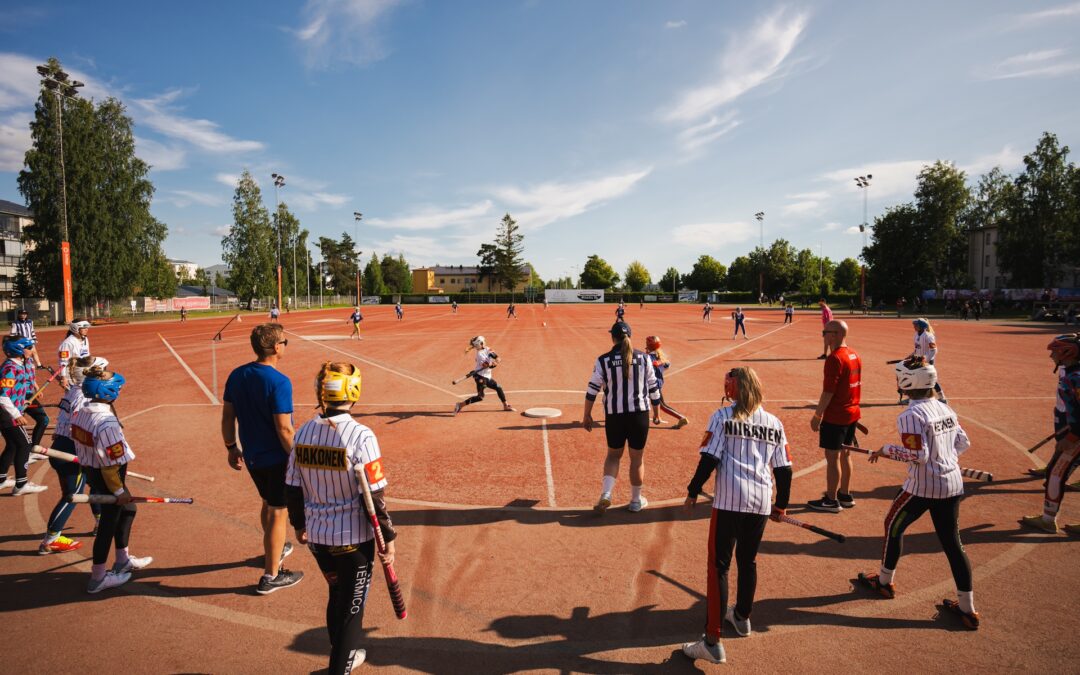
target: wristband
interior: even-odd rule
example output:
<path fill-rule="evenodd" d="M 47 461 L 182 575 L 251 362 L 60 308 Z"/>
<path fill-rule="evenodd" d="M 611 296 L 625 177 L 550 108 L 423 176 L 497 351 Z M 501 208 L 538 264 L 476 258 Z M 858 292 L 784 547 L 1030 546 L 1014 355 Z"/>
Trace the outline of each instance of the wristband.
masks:
<path fill-rule="evenodd" d="M 118 490 L 113 492 L 113 495 L 117 497 L 121 496 L 125 491 L 125 487 L 122 487 Z"/>

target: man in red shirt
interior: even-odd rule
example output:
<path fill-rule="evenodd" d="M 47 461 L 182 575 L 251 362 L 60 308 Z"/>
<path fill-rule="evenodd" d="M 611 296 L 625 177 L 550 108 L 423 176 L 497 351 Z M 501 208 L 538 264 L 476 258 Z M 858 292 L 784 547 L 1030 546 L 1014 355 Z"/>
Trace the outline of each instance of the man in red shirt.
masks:
<path fill-rule="evenodd" d="M 810 425 L 812 430 L 819 433 L 819 447 L 825 450 L 827 469 L 827 490 L 822 499 L 809 501 L 807 506 L 818 511 L 838 513 L 844 508 L 852 508 L 855 504 L 849 489 L 853 465 L 849 450 L 841 450 L 841 446 L 854 444 L 856 423 L 860 418 L 861 362 L 857 354 L 846 345 L 847 325 L 844 321 L 832 320 L 825 324 L 822 334 L 826 346 L 831 352 L 825 362 L 823 390 Z"/>

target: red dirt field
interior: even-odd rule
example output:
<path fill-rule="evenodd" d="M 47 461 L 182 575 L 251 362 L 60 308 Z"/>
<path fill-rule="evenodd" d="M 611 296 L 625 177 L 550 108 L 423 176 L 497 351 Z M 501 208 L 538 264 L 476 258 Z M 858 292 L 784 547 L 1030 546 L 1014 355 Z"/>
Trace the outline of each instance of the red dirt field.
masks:
<path fill-rule="evenodd" d="M 1050 456 L 1050 446 L 1029 457 L 1025 449 L 1049 434 L 1055 382 L 1045 348 L 1054 327 L 935 320 L 942 385 L 973 442 L 961 464 L 994 473 L 994 483 L 968 482 L 959 528 L 975 571 L 975 600 L 985 624 L 968 633 L 939 603 L 956 592 L 927 515 L 908 530 L 894 600 L 878 599 L 852 585 L 857 572 L 878 569 L 884 515 L 906 472 L 899 463 L 858 461 L 853 486 L 858 507 L 837 515 L 806 512 L 803 505 L 824 489 L 824 467 L 808 422 L 821 385 L 821 323 L 816 313 L 801 313 L 785 328 L 780 310 L 749 310 L 749 340 L 731 340 L 732 322 L 719 307 L 711 324 L 702 323 L 700 307 L 685 305 L 626 309 L 637 347 L 649 333 L 660 335 L 671 362 L 664 398 L 692 419 L 685 429 L 652 427 L 646 454 L 648 508 L 636 515 L 616 507 L 600 518 L 590 510 L 599 492 L 605 443 L 602 429 L 587 434 L 579 425 L 584 391 L 595 357 L 609 348 L 613 306 L 520 305 L 517 319 L 506 320 L 503 306 L 462 306 L 455 316 L 447 306 L 408 306 L 400 323 L 389 306 L 366 307 L 361 341 L 348 341 L 347 310 L 296 312 L 282 316 L 290 340 L 281 368 L 294 382 L 297 427 L 314 413 L 313 378 L 323 360 L 352 360 L 363 368 L 363 397 L 353 413 L 379 437 L 389 481 L 387 495 L 399 532 L 396 564 L 410 612 L 406 621 L 395 620 L 381 574 L 375 575 L 365 617 L 368 670 L 390 672 L 453 673 L 568 672 L 602 673 L 719 671 L 722 667 L 688 662 L 678 648 L 703 630 L 708 505 L 687 516 L 680 508 L 705 423 L 722 396 L 722 373 L 735 364 L 755 367 L 766 386 L 766 407 L 786 424 L 796 469 L 790 514 L 849 536 L 844 545 L 784 524 L 769 523 L 758 559 L 758 592 L 749 639 L 724 631 L 729 666 L 755 672 L 817 672 L 1076 671 L 1079 586 L 1073 579 L 1080 541 L 1019 530 L 1017 518 L 1041 510 L 1041 483 L 1025 474 Z M 212 348 L 221 319 L 95 327 L 90 342 L 129 381 L 116 405 L 137 458 L 131 469 L 158 477 L 154 484 L 131 482 L 136 494 L 196 497 L 194 506 L 140 505 L 130 549 L 156 561 L 121 589 L 87 596 L 92 517 L 82 506 L 69 521 L 69 534 L 85 543 L 78 552 L 40 557 L 36 548 L 59 490 L 46 462 L 30 465 L 31 479 L 51 487 L 37 496 L 0 498 L 0 605 L 5 627 L 4 671 L 14 673 L 319 672 L 329 651 L 324 626 L 326 587 L 310 554 L 299 548 L 287 564 L 308 574 L 300 585 L 263 598 L 253 592 L 262 567 L 257 494 L 248 476 L 228 468 L 220 438 L 218 397 L 231 368 L 252 359 L 247 335 L 258 316 L 246 315 Z M 851 317 L 849 343 L 863 358 L 865 447 L 893 440 L 898 411 L 892 370 L 883 362 L 911 351 L 910 320 Z M 453 417 L 452 404 L 474 393 L 471 383 L 449 384 L 472 368 L 468 339 L 482 333 L 504 361 L 494 374 L 516 407 L 557 406 L 563 417 L 545 422 L 502 411 L 495 395 Z M 1067 494 L 1059 522 L 1080 522 L 1080 495 Z M 628 501 L 626 461 L 614 494 L 617 506 Z M 52 355 L 61 333 L 44 332 L 41 352 Z M 45 391 L 47 404 L 60 398 L 55 385 Z"/>

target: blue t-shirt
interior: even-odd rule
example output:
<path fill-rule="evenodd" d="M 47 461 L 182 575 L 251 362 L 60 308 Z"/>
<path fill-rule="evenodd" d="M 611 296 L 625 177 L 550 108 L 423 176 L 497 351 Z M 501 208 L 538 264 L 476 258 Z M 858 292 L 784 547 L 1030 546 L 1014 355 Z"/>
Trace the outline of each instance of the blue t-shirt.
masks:
<path fill-rule="evenodd" d="M 291 380 L 271 366 L 251 362 L 233 370 L 225 384 L 224 401 L 232 404 L 238 421 L 240 441 L 245 462 L 249 468 L 265 468 L 287 463 L 289 449 L 283 448 L 277 434 L 273 415 L 293 413 Z"/>

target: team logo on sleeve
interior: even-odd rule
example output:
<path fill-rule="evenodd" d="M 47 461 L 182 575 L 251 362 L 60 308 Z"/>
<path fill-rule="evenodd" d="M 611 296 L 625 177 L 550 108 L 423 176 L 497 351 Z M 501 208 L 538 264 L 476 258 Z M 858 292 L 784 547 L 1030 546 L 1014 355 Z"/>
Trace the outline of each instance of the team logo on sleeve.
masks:
<path fill-rule="evenodd" d="M 123 442 L 119 442 L 107 447 L 106 451 L 109 457 L 114 460 L 123 457 L 125 452 L 125 448 Z"/>
<path fill-rule="evenodd" d="M 64 360 L 67 360 L 70 356 L 70 352 L 65 350 L 60 352 L 60 358 Z"/>
<path fill-rule="evenodd" d="M 78 443 L 85 446 L 92 447 L 94 443 L 92 434 L 88 431 L 78 426 L 72 425 L 71 430 L 71 438 Z"/>
<path fill-rule="evenodd" d="M 309 445 L 297 445 L 295 452 L 296 458 L 296 463 L 303 467 L 311 469 L 320 469 L 342 471 L 346 470 L 346 460 L 344 448 Z"/>
<path fill-rule="evenodd" d="M 901 434 L 902 445 L 909 450 L 922 450 L 922 438 L 920 434 L 906 433 Z"/>
<path fill-rule="evenodd" d="M 16 381 L 12 378 L 5 378 L 0 380 L 0 388 L 9 389 L 14 387 Z"/>
<path fill-rule="evenodd" d="M 365 473 L 369 483 L 374 484 L 384 480 L 385 476 L 380 458 L 365 464 L 364 467 Z"/>

